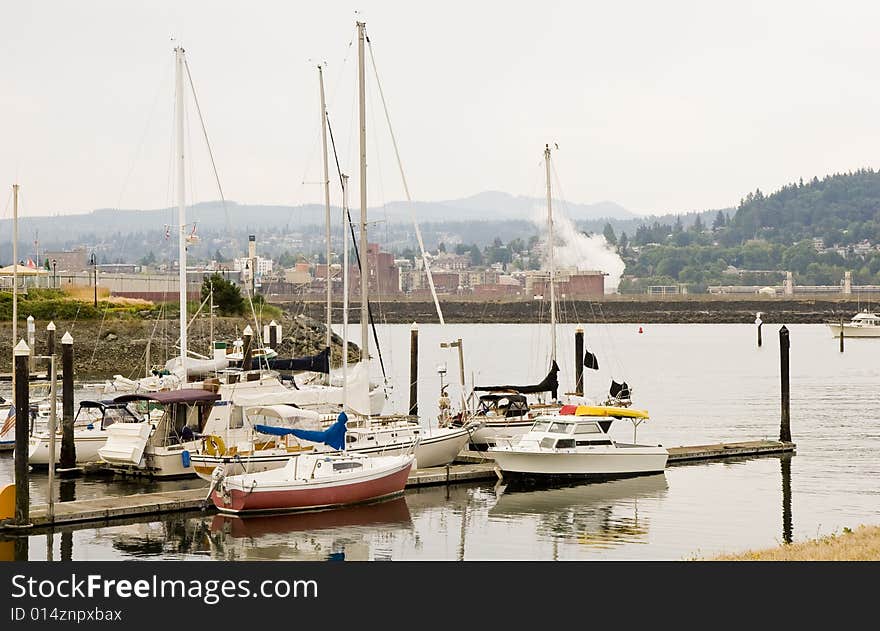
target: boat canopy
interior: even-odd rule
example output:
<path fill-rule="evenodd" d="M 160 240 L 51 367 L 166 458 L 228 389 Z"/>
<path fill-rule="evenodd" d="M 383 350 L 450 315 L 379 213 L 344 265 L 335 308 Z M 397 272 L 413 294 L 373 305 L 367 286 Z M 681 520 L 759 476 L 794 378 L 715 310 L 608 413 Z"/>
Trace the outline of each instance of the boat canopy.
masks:
<path fill-rule="evenodd" d="M 322 373 L 326 374 L 330 374 L 330 348 L 328 347 L 315 355 L 298 358 L 275 358 L 266 360 L 268 368 L 281 371 L 309 371 Z"/>
<path fill-rule="evenodd" d="M 482 392 L 491 391 L 510 391 L 522 394 L 551 392 L 554 399 L 556 398 L 559 385 L 557 375 L 559 368 L 557 364 L 554 360 L 546 377 L 539 383 L 534 385 L 518 386 L 511 385 L 474 387 L 474 391 Z"/>
<path fill-rule="evenodd" d="M 291 434 L 298 438 L 314 442 L 325 444 L 337 450 L 343 450 L 345 446 L 345 436 L 347 428 L 347 415 L 344 412 L 340 413 L 336 422 L 330 427 L 323 431 L 318 431 L 262 425 L 258 424 L 254 425 L 254 429 L 259 432 L 271 435 L 280 436 Z"/>
<path fill-rule="evenodd" d="M 182 403 L 186 404 L 209 403 L 213 403 L 220 399 L 220 395 L 206 390 L 191 388 L 185 388 L 177 390 L 148 393 L 135 393 L 122 395 L 113 399 L 114 402 L 121 403 L 125 403 L 133 401 L 154 401 L 163 404 L 171 404 Z"/>

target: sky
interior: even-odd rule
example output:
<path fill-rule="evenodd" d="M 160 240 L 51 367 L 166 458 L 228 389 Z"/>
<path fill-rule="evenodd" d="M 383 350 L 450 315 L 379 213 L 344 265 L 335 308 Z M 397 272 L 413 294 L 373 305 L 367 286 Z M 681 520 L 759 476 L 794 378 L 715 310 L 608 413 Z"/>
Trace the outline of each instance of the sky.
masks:
<path fill-rule="evenodd" d="M 554 142 L 554 194 L 581 204 L 610 200 L 642 215 L 732 207 L 751 190 L 771 191 L 798 179 L 880 165 L 880 38 L 876 36 L 880 5 L 871 2 L 749 1 L 724 2 L 456 1 L 269 2 L 80 0 L 73 2 L 3 2 L 0 56 L 0 182 L 21 184 L 23 216 L 81 213 L 97 208 L 160 208 L 174 204 L 172 164 L 174 71 L 172 35 L 184 45 L 225 198 L 241 202 L 292 205 L 321 200 L 320 116 L 316 63 L 325 62 L 328 106 L 342 166 L 357 187 L 355 20 L 365 20 L 412 197 L 418 200 L 456 199 L 487 190 L 540 197 L 544 192 L 543 146 Z M 368 195 L 371 205 L 405 199 L 368 56 Z M 187 200 L 194 202 L 220 198 L 192 102 L 188 106 Z M 0 199 L 4 218 L 9 216 L 9 200 Z"/>

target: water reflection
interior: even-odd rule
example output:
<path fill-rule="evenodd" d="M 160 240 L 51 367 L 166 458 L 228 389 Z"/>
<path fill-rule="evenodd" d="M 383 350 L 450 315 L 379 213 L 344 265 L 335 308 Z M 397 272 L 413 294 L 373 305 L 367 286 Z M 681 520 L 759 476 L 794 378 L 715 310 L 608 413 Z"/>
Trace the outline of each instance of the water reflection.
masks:
<path fill-rule="evenodd" d="M 646 543 L 650 519 L 638 515 L 638 499 L 662 498 L 669 488 L 664 473 L 653 475 L 596 483 L 545 486 L 540 488 L 519 486 L 498 487 L 500 498 L 489 511 L 490 519 L 520 522 L 530 517 L 535 524 L 537 535 L 554 540 L 554 547 L 560 540 L 575 541 L 581 545 L 602 548 L 609 548 L 625 543 Z"/>
<path fill-rule="evenodd" d="M 212 518 L 210 525 L 213 556 L 228 560 L 238 559 L 259 560 L 292 559 L 315 560 L 361 560 L 391 558 L 390 550 L 382 545 L 395 531 L 412 529 L 412 521 L 405 496 L 386 501 L 324 511 L 258 516 L 237 516 L 218 514 Z"/>
<path fill-rule="evenodd" d="M 793 531 L 792 520 L 791 491 L 791 465 L 792 455 L 785 454 L 780 457 L 780 461 L 782 485 L 782 505 L 783 539 L 784 543 L 788 544 L 792 543 L 792 535 Z"/>

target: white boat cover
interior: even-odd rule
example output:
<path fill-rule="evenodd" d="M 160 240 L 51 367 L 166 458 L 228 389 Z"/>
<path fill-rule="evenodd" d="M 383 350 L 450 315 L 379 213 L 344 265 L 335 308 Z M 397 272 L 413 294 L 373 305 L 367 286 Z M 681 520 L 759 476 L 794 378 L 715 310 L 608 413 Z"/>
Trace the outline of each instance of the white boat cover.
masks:
<path fill-rule="evenodd" d="M 229 360 L 225 357 L 221 359 L 217 358 L 198 359 L 190 357 L 186 361 L 187 376 L 199 376 L 214 373 L 229 367 Z M 178 356 L 167 361 L 165 365 L 165 370 L 173 374 L 179 374 L 181 370 L 181 358 Z"/>

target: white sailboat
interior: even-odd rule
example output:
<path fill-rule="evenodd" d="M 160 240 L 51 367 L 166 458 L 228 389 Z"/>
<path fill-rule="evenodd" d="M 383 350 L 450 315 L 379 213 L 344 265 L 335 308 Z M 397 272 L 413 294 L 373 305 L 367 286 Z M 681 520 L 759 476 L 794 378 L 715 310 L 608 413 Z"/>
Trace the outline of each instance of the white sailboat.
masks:
<path fill-rule="evenodd" d="M 499 386 L 475 387 L 475 391 L 483 391 L 487 393 L 480 396 L 475 418 L 480 418 L 485 422 L 474 434 L 471 440 L 472 451 L 482 452 L 502 441 L 508 441 L 523 435 L 532 427 L 535 418 L 540 414 L 558 410 L 561 404 L 558 397 L 557 330 L 555 283 L 555 241 L 552 205 L 551 174 L 551 151 L 548 143 L 544 151 L 546 178 L 546 190 L 548 241 L 547 250 L 549 266 L 550 322 L 550 336 L 551 340 L 550 367 L 547 376 L 538 384 L 522 386 L 503 385 Z M 537 403 L 527 401 L 528 394 L 536 394 L 541 397 Z M 546 393 L 550 394 L 549 400 L 545 400 Z"/>
<path fill-rule="evenodd" d="M 347 354 L 348 342 L 349 255 L 348 176 L 341 173 L 343 196 L 343 279 L 342 368 L 327 384 L 312 384 L 299 390 L 296 399 L 272 401 L 277 404 L 296 402 L 297 406 L 314 409 L 319 402 L 336 402 L 347 417 L 346 452 L 377 456 L 401 455 L 409 452 L 416 443 L 416 466 L 420 468 L 450 464 L 468 441 L 473 426 L 432 428 L 425 428 L 408 417 L 376 417 L 377 398 L 386 394 L 369 382 L 369 262 L 366 256 L 367 226 L 366 121 L 364 71 L 365 24 L 358 23 L 358 64 L 360 148 L 360 239 L 361 291 L 360 310 L 361 358 L 354 366 L 349 366 Z M 226 453 L 208 453 L 204 451 L 194 457 L 202 478 L 220 464 L 226 473 L 244 471 L 250 472 L 265 471 L 285 466 L 291 456 L 302 452 L 303 447 L 299 442 L 286 439 L 272 444 L 263 437 L 253 436 L 250 448 L 227 449 Z M 327 124 L 322 75 L 319 67 L 325 171 L 325 209 L 329 216 L 329 199 L 326 134 Z M 327 344 L 331 333 L 330 308 L 327 312 Z M 335 415 L 324 420 L 325 425 L 333 423 Z"/>
<path fill-rule="evenodd" d="M 157 422 L 147 417 L 136 423 L 116 423 L 108 428 L 106 444 L 98 451 L 98 456 L 114 470 L 129 473 L 142 473 L 155 477 L 178 477 L 195 475 L 189 456 L 199 448 L 201 441 L 195 434 L 204 430 L 206 419 L 219 395 L 202 388 L 187 388 L 190 369 L 199 370 L 199 361 L 189 357 L 187 339 L 187 244 L 185 188 L 184 101 L 185 50 L 179 45 L 175 48 L 176 88 L 175 114 L 176 128 L 177 196 L 179 224 L 178 228 L 180 356 L 170 369 L 180 378 L 180 388 L 167 392 L 158 392 L 147 395 L 136 394 L 119 396 L 116 401 L 128 402 L 140 400 L 166 405 L 166 410 Z"/>

